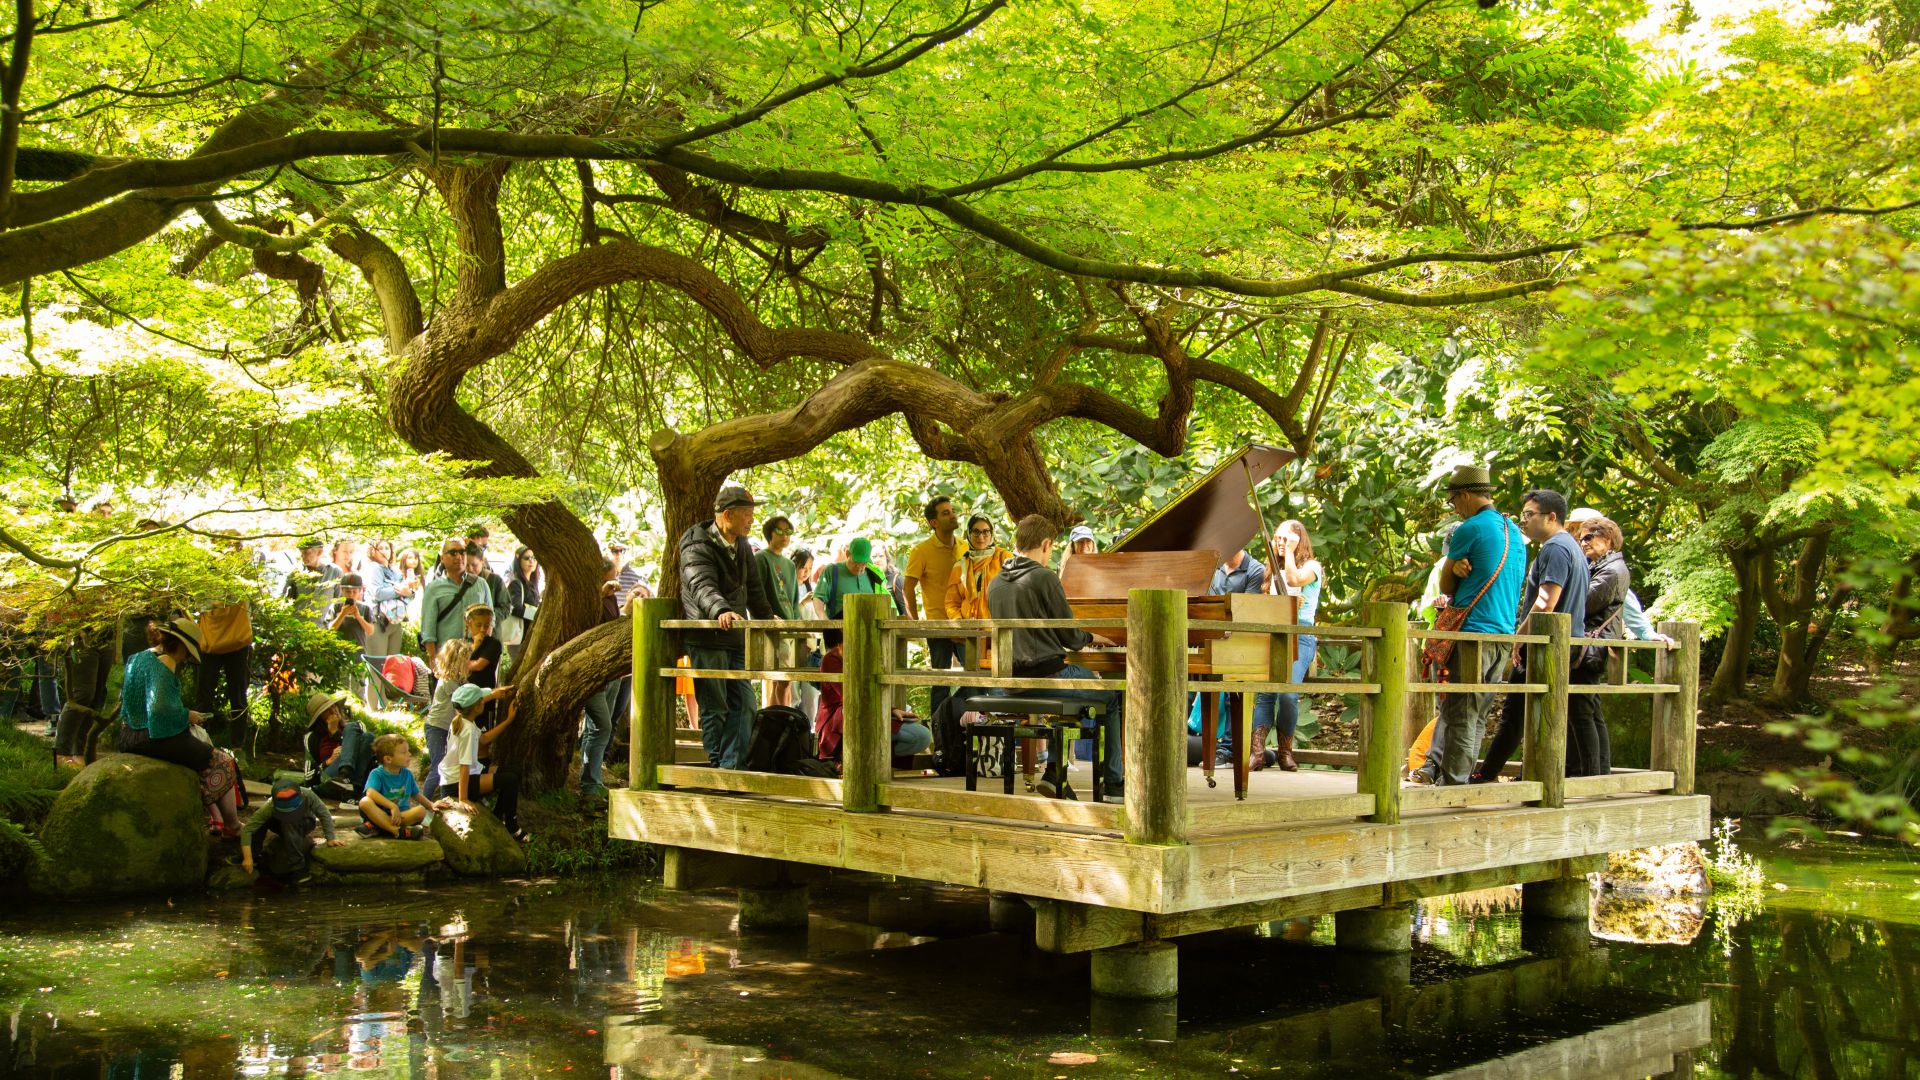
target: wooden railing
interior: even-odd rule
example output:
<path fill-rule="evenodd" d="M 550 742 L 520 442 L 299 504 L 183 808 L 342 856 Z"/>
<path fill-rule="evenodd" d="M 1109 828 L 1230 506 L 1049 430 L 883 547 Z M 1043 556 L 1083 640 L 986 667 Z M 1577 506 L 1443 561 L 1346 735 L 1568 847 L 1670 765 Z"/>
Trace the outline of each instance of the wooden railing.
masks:
<path fill-rule="evenodd" d="M 1573 639 L 1566 614 L 1536 613 L 1527 634 L 1482 634 L 1430 630 L 1409 623 L 1404 603 L 1365 603 L 1356 624 L 1327 626 L 1189 621 L 1184 592 L 1137 588 L 1129 598 L 1126 619 L 920 620 L 889 618 L 886 596 L 850 595 L 841 621 L 745 620 L 746 664 L 741 672 L 676 668 L 675 630 L 718 628 L 715 622 L 679 620 L 677 600 L 645 599 L 634 605 L 633 786 L 640 788 L 682 787 L 837 802 L 848 812 L 867 813 L 891 807 L 1111 830 L 1141 844 L 1179 844 L 1193 831 L 1336 818 L 1396 824 L 1405 811 L 1517 802 L 1558 808 L 1566 799 L 1631 792 L 1692 793 L 1700 641 L 1697 623 L 1665 622 L 1659 629 L 1675 643 Z M 958 791 L 892 775 L 890 711 L 915 686 L 1017 690 L 1105 689 L 1124 692 L 1124 806 Z M 1354 793 L 1188 805 L 1186 723 L 1190 692 L 1354 694 L 1360 703 L 1361 748 L 1353 753 L 1303 752 L 1310 761 L 1352 765 L 1356 775 Z M 843 693 L 842 776 L 837 781 L 676 765 L 672 679 L 679 677 L 839 683 Z M 1432 788 L 1403 788 L 1401 779 L 1413 727 L 1432 713 L 1429 698 L 1442 693 L 1519 693 L 1526 702 L 1519 782 Z M 1195 631 L 1317 637 L 1355 642 L 1362 652 L 1358 678 L 1219 682 L 1189 677 L 1189 634 Z M 1648 695 L 1653 700 L 1650 769 L 1572 778 L 1565 775 L 1568 705 L 1573 694 Z M 1125 679 L 1014 678 L 1011 635 L 1019 629 L 1070 628 L 1126 632 Z M 780 637 L 841 629 L 844 669 L 838 673 L 777 667 Z M 909 669 L 908 641 L 929 636 L 991 642 L 990 664 L 982 671 L 978 648 L 968 648 L 965 667 L 947 670 Z M 1480 649 L 1527 650 L 1526 683 L 1478 683 Z M 1568 675 L 1574 641 L 1616 649 L 1604 682 L 1573 686 Z M 1441 638 L 1456 642 L 1453 671 L 1473 674 L 1455 682 L 1422 682 L 1418 657 L 1424 641 Z M 1627 649 L 1658 649 L 1653 683 L 1627 682 Z"/>

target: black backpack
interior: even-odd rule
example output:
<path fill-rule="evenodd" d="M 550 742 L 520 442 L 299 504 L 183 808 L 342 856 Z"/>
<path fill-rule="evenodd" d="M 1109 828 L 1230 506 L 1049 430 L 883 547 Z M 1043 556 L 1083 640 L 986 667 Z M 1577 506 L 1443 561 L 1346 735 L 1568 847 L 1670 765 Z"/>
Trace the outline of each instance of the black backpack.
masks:
<path fill-rule="evenodd" d="M 744 769 L 753 771 L 822 777 L 837 777 L 832 765 L 818 758 L 816 742 L 809 723 L 799 710 L 785 706 L 769 706 L 756 712 Z"/>
<path fill-rule="evenodd" d="M 948 697 L 929 719 L 933 736 L 932 755 L 934 769 L 938 775 L 949 777 L 965 775 L 968 750 L 965 732 L 960 720 L 967 698 L 957 691 Z"/>

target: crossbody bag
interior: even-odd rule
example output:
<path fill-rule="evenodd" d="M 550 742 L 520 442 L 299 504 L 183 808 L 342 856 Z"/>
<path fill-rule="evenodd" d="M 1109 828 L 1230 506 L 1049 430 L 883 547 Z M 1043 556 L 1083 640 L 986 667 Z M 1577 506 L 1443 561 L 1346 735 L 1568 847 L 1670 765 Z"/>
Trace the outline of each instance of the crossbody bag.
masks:
<path fill-rule="evenodd" d="M 1450 606 L 1441 610 L 1436 614 L 1433 630 L 1458 632 L 1474 608 L 1486 594 L 1503 570 L 1511 550 L 1511 530 L 1502 519 L 1503 551 L 1495 570 L 1469 604 L 1464 607 Z M 1452 660 L 1456 641 L 1444 638 L 1428 638 L 1422 650 L 1422 662 L 1429 675 L 1437 677 L 1447 671 Z"/>

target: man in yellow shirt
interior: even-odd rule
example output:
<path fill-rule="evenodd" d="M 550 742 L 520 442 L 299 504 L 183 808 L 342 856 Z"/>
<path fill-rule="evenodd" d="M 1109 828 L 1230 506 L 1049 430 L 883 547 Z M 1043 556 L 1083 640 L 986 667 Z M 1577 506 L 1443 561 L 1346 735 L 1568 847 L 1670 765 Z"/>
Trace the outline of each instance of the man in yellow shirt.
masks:
<path fill-rule="evenodd" d="M 940 496 L 926 503 L 924 514 L 932 534 L 910 551 L 905 573 L 905 599 L 908 618 L 942 620 L 958 617 L 946 610 L 946 594 L 953 568 L 962 553 L 957 534 L 959 519 L 950 499 Z M 950 669 L 962 653 L 961 641 L 949 638 L 928 639 L 929 663 L 933 669 Z M 948 687 L 931 687 L 930 692 L 930 712 L 936 712 L 951 692 Z"/>

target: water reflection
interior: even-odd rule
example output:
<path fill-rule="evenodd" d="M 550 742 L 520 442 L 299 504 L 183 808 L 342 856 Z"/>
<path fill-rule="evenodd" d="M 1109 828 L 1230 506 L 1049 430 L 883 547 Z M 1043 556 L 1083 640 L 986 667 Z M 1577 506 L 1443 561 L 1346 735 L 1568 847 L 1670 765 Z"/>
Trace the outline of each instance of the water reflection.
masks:
<path fill-rule="evenodd" d="M 1457 896 L 1423 905 L 1410 957 L 1360 958 L 1332 950 L 1327 919 L 1190 939 L 1183 946 L 1180 1001 L 1151 1007 L 1092 1000 L 1084 958 L 1041 955 L 1017 937 L 988 934 L 986 898 L 965 890 L 871 882 L 841 884 L 817 896 L 805 935 L 742 936 L 727 895 L 659 895 L 638 882 L 444 887 L 373 894 L 321 893 L 0 913 L 0 1003 L 10 1019 L 0 1075 L 29 1077 L 518 1076 L 575 1073 L 648 1077 L 1217 1076 L 1232 1070 L 1312 1077 L 1695 1075 L 1878 1078 L 1920 1075 L 1920 902 L 1890 905 L 1877 884 L 1872 918 L 1828 915 L 1800 902 L 1733 921 L 1670 945 L 1604 940 L 1518 917 L 1515 889 Z"/>

